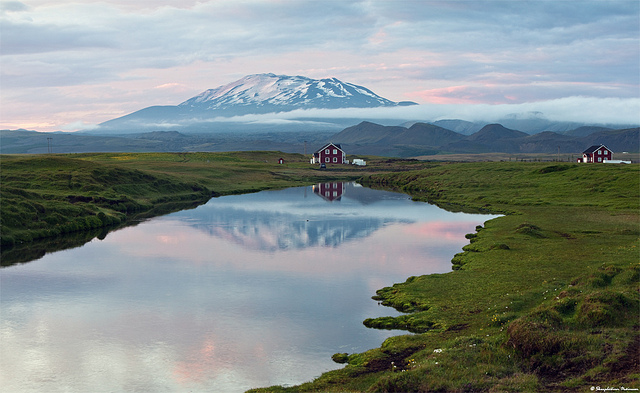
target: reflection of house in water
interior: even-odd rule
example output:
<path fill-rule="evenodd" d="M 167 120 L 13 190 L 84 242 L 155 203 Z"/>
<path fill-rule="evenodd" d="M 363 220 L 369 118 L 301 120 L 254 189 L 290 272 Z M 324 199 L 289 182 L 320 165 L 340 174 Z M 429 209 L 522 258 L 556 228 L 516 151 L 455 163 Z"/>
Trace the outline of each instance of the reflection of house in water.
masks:
<path fill-rule="evenodd" d="M 324 199 L 330 201 L 339 200 L 343 194 L 345 190 L 345 184 L 342 182 L 331 182 L 329 183 L 320 183 L 313 186 L 313 191 Z"/>

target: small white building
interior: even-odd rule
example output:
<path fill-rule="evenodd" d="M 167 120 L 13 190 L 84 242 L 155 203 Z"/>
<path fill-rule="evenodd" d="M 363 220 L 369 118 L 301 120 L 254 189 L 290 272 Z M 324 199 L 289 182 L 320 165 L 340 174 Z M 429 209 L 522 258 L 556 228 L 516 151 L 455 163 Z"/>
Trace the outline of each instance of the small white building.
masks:
<path fill-rule="evenodd" d="M 353 159 L 352 162 L 353 165 L 366 166 L 366 161 L 365 161 L 362 159 Z"/>
<path fill-rule="evenodd" d="M 620 164 L 631 164 L 631 161 L 619 160 L 609 160 L 605 159 L 603 162 L 603 163 Z"/>

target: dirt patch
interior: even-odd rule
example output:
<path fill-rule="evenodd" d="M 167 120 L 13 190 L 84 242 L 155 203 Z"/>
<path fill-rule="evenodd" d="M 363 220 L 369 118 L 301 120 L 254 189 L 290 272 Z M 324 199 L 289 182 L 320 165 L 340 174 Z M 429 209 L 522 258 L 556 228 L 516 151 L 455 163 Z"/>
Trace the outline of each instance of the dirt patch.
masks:
<path fill-rule="evenodd" d="M 367 372 L 394 371 L 402 371 L 407 364 L 405 359 L 422 348 L 417 347 L 411 348 L 407 348 L 400 352 L 387 354 L 386 356 L 374 359 L 373 359 L 367 363 L 366 368 Z"/>

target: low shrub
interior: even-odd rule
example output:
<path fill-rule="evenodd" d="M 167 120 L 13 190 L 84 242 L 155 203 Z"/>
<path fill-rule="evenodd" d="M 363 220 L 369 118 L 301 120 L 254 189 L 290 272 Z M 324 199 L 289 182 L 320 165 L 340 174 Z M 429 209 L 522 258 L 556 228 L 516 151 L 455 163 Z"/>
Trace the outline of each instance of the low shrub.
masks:
<path fill-rule="evenodd" d="M 529 236 L 536 238 L 545 238 L 547 237 L 538 226 L 532 224 L 526 223 L 519 225 L 516 229 L 516 233 L 517 233 Z"/>

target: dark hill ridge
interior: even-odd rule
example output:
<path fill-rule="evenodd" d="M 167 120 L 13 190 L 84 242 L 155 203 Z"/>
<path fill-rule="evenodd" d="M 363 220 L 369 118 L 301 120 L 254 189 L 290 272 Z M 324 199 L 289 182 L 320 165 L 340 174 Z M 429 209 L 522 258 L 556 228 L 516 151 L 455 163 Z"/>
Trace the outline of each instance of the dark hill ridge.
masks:
<path fill-rule="evenodd" d="M 572 130 L 566 131 L 563 134 L 571 136 L 580 137 L 587 136 L 591 134 L 597 132 L 613 130 L 611 128 L 595 126 L 583 126 Z"/>
<path fill-rule="evenodd" d="M 408 130 L 404 127 L 398 126 L 385 126 L 366 121 L 364 121 L 356 125 L 346 128 L 335 136 L 340 143 L 363 144 L 385 144 L 390 143 L 391 140 L 396 139 L 398 135 Z"/>
<path fill-rule="evenodd" d="M 46 153 L 50 149 L 49 139 L 53 153 L 109 152 L 168 152 L 201 151 L 272 150 L 302 153 L 308 148 L 328 142 L 342 143 L 348 154 L 367 154 L 394 157 L 407 157 L 445 153 L 488 153 L 497 152 L 513 154 L 522 153 L 580 153 L 590 146 L 604 144 L 616 153 L 628 152 L 635 153 L 640 151 L 640 128 L 604 129 L 585 136 L 574 136 L 548 131 L 533 135 L 523 134 L 516 130 L 506 128 L 500 125 L 487 125 L 474 134 L 467 136 L 436 125 L 424 123 L 412 123 L 411 127 L 385 126 L 370 122 L 364 122 L 347 128 L 340 132 L 291 132 L 203 134 L 187 134 L 174 131 L 161 131 L 124 135 L 104 136 L 75 133 L 44 133 L 22 130 L 0 130 L 0 154 Z"/>
<path fill-rule="evenodd" d="M 330 138 L 334 142 L 344 144 L 349 152 L 361 154 L 374 154 L 392 156 L 411 156 L 441 153 L 490 153 L 494 152 L 509 153 L 577 153 L 594 144 L 604 144 L 615 152 L 629 151 L 636 152 L 640 150 L 640 128 L 613 130 L 604 128 L 586 136 L 574 136 L 548 131 L 532 135 L 520 131 L 507 128 L 499 124 L 490 124 L 468 136 L 432 124 L 416 123 L 409 128 L 398 126 L 384 126 L 369 122 L 363 122 L 355 126 L 349 127 Z"/>
<path fill-rule="evenodd" d="M 385 126 L 365 121 L 357 125 L 347 128 L 334 137 L 342 143 L 365 144 L 408 145 L 439 146 L 444 143 L 450 143 L 462 139 L 462 135 L 447 129 L 433 125 L 424 123 L 415 123 L 411 127 L 407 128 L 399 126 Z"/>
<path fill-rule="evenodd" d="M 403 142 L 406 144 L 414 144 L 421 142 L 428 146 L 437 146 L 444 144 L 452 143 L 464 138 L 464 136 L 453 131 L 432 124 L 424 123 L 417 123 L 408 128 L 408 133 L 410 137 Z"/>
<path fill-rule="evenodd" d="M 640 142 L 640 127 L 636 127 L 636 128 L 602 131 L 594 133 L 580 139 L 581 142 L 584 142 L 585 148 L 592 145 L 600 144 L 604 144 L 615 152 L 620 152 L 624 151 L 629 152 L 638 152 Z"/>
<path fill-rule="evenodd" d="M 499 140 L 506 139 L 521 138 L 529 136 L 529 134 L 520 131 L 509 129 L 505 127 L 500 124 L 488 124 L 481 129 L 477 132 L 472 134 L 466 138 L 467 140 L 479 143 L 490 143 Z"/>

